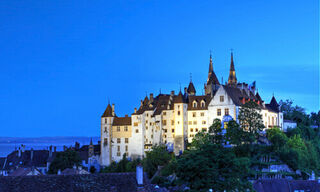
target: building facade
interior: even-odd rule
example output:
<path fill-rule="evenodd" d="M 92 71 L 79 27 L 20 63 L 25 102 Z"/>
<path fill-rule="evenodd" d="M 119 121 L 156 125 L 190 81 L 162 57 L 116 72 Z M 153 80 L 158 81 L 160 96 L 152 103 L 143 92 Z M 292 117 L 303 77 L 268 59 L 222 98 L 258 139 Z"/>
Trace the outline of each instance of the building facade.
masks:
<path fill-rule="evenodd" d="M 250 85 L 246 83 L 240 83 L 237 81 L 233 57 L 231 52 L 231 59 L 229 76 L 228 80 L 225 84 L 219 82 L 213 69 L 212 55 L 210 55 L 208 78 L 204 86 L 205 95 L 196 95 L 196 89 L 191 79 L 189 86 L 177 94 L 173 91 L 169 94 L 160 94 L 154 97 L 153 93 L 141 100 L 139 109 L 134 108 L 134 112 L 131 116 L 119 117 L 115 114 L 115 105 L 108 105 L 101 118 L 101 166 L 108 166 L 112 161 L 118 161 L 122 158 L 123 154 L 130 158 L 143 158 L 146 151 L 150 150 L 153 145 L 158 144 L 164 144 L 177 155 L 181 153 L 186 148 L 186 144 L 192 141 L 193 137 L 200 131 L 207 131 L 216 118 L 222 120 L 224 116 L 230 116 L 237 121 L 239 110 L 244 103 L 251 101 L 255 102 L 261 107 L 261 111 L 265 128 L 269 128 L 275 126 L 283 128 L 283 115 L 274 96 L 268 105 L 262 100 L 258 92 L 256 91 L 255 82 Z"/>

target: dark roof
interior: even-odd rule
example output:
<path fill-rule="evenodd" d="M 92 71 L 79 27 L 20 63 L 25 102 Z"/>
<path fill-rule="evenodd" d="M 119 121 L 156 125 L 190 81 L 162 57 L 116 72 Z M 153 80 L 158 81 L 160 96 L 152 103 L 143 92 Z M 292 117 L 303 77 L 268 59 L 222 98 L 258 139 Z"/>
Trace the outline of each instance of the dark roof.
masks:
<path fill-rule="evenodd" d="M 200 96 L 189 96 L 188 110 L 204 110 L 208 109 L 209 104 L 212 98 L 210 95 L 204 95 Z M 202 99 L 205 103 L 205 106 L 203 107 L 202 108 L 201 103 Z M 194 107 L 193 104 L 195 100 L 197 103 L 197 107 Z"/>
<path fill-rule="evenodd" d="M 3 169 L 5 161 L 6 161 L 6 157 L 0 157 L 0 170 Z"/>
<path fill-rule="evenodd" d="M 192 82 L 193 81 L 190 81 L 187 91 L 189 94 L 192 93 L 194 93 L 195 95 L 196 91 L 195 88 Z"/>
<path fill-rule="evenodd" d="M 255 96 L 256 96 L 256 97 L 261 103 L 263 101 L 260 96 L 258 92 L 257 92 Z"/>
<path fill-rule="evenodd" d="M 242 105 L 242 99 L 248 100 L 249 99 L 253 101 L 253 100 L 258 101 L 258 99 L 250 90 L 249 92 L 249 96 L 245 90 L 237 87 L 227 85 L 223 85 L 223 87 L 227 93 L 230 98 L 231 98 L 234 103 L 235 104 L 239 106 Z"/>
<path fill-rule="evenodd" d="M 67 168 L 60 173 L 63 175 L 70 175 L 85 174 L 89 174 L 89 172 L 85 170 L 81 170 L 74 168 Z"/>
<path fill-rule="evenodd" d="M 32 176 L 10 177 L 11 176 L 4 177 L 0 177 L 0 190 L 5 192 L 10 191 L 22 191 L 26 192 L 43 191 L 58 192 L 65 191 L 72 192 L 81 191 L 85 191 L 106 192 L 104 191 L 113 192 L 133 192 L 137 191 L 136 173 L 104 173 L 100 174 L 91 174 L 69 175 L 52 175 Z M 150 182 L 147 178 L 145 173 L 144 178 L 144 187 L 146 192 L 159 191 L 153 188 L 151 188 Z"/>
<path fill-rule="evenodd" d="M 283 122 L 290 123 L 297 123 L 295 121 L 291 120 L 284 119 Z"/>
<path fill-rule="evenodd" d="M 103 117 L 112 117 L 113 116 L 112 113 L 112 109 L 109 103 L 108 105 L 102 116 Z"/>
<path fill-rule="evenodd" d="M 181 92 L 181 90 L 178 95 L 174 97 L 174 103 L 185 103 L 186 102 Z"/>
<path fill-rule="evenodd" d="M 274 96 L 273 96 L 270 102 L 270 104 L 266 104 L 266 108 L 269 110 L 273 111 L 277 113 L 279 112 L 279 105 L 276 100 Z"/>
<path fill-rule="evenodd" d="M 78 150 L 77 151 L 79 155 L 81 160 L 83 160 L 87 163 L 88 162 L 89 154 L 89 145 L 84 145 Z M 99 144 L 97 145 L 93 145 L 94 147 L 94 155 L 100 155 L 101 147 Z"/>
<path fill-rule="evenodd" d="M 295 180 L 277 179 L 271 179 L 267 180 L 258 180 L 253 183 L 253 188 L 258 192 L 292 192 L 296 190 L 301 190 L 313 192 L 319 192 L 320 190 L 320 185 L 317 181 L 305 180 Z"/>
<path fill-rule="evenodd" d="M 6 170 L 14 169 L 17 167 L 46 167 L 46 165 L 49 155 L 49 151 L 47 150 L 33 150 L 33 157 L 31 160 L 31 150 L 27 150 L 23 152 L 21 152 L 21 156 L 19 158 L 19 153 L 18 151 L 14 151 L 7 156 L 7 160 L 5 165 L 4 168 Z"/>
<path fill-rule="evenodd" d="M 220 84 L 218 78 L 217 79 L 216 75 L 213 70 L 212 57 L 210 53 L 209 71 L 208 74 L 207 85 L 211 84 L 215 84 L 219 85 Z"/>
<path fill-rule="evenodd" d="M 9 174 L 9 176 L 27 176 L 31 171 L 32 173 L 33 169 L 29 167 L 30 168 L 20 168 L 22 167 L 16 169 L 16 170 Z M 40 174 L 42 173 L 38 170 L 36 169 L 35 169 L 33 170 L 36 171 Z"/>
<path fill-rule="evenodd" d="M 115 117 L 113 121 L 113 124 L 111 125 L 115 126 L 130 125 L 131 125 L 131 117 L 125 116 L 127 117 Z"/>

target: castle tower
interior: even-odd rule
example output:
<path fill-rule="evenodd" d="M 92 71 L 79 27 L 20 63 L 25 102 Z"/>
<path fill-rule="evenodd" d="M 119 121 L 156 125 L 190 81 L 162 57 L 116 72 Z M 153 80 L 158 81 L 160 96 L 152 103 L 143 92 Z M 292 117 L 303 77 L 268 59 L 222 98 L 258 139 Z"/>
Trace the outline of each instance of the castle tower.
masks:
<path fill-rule="evenodd" d="M 94 146 L 92 140 L 92 138 L 91 138 L 89 147 L 88 152 L 88 156 L 89 158 L 94 156 Z"/>
<path fill-rule="evenodd" d="M 192 82 L 192 81 L 191 79 L 187 90 L 188 95 L 192 95 L 191 96 L 196 94 L 196 90 Z"/>
<path fill-rule="evenodd" d="M 210 52 L 210 56 L 209 69 L 207 83 L 205 86 L 205 94 L 208 95 L 208 94 L 213 95 L 213 92 L 217 90 L 220 84 L 216 76 L 216 75 L 213 70 L 213 67 L 212 56 Z"/>
<path fill-rule="evenodd" d="M 111 144 L 112 134 L 112 124 L 115 116 L 114 109 L 114 105 L 113 103 L 112 108 L 109 103 L 101 118 L 101 155 L 100 160 L 101 160 L 100 164 L 103 166 L 107 166 L 110 165 L 112 156 L 111 150 L 112 148 Z"/>
<path fill-rule="evenodd" d="M 231 52 L 231 59 L 230 68 L 228 81 L 228 85 L 236 86 L 237 84 L 237 80 L 235 70 L 233 58 L 233 52 Z"/>

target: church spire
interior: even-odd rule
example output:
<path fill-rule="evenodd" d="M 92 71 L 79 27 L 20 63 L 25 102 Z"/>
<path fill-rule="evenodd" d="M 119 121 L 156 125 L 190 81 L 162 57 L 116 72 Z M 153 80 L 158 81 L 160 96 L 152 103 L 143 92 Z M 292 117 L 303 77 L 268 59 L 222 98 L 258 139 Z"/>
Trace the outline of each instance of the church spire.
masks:
<path fill-rule="evenodd" d="M 212 55 L 210 50 L 210 56 L 209 69 L 209 73 L 208 71 L 210 77 L 210 74 L 214 73 L 213 72 L 213 68 L 212 59 Z"/>
<path fill-rule="evenodd" d="M 211 96 L 213 92 L 217 89 L 220 84 L 217 78 L 215 72 L 214 74 L 213 68 L 212 55 L 210 51 L 210 56 L 209 69 L 207 83 L 205 86 L 205 93 L 206 95 L 211 94 Z"/>
<path fill-rule="evenodd" d="M 237 84 L 237 80 L 235 70 L 233 58 L 233 51 L 231 51 L 231 59 L 230 68 L 228 82 L 229 85 L 235 85 Z"/>

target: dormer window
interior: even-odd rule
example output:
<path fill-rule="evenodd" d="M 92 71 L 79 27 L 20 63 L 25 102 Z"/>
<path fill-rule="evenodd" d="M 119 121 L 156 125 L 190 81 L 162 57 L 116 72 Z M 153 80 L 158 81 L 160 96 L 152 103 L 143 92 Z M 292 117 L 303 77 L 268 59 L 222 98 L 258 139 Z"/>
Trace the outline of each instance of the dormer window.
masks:
<path fill-rule="evenodd" d="M 202 99 L 201 103 L 201 107 L 204 108 L 205 107 L 205 103 Z"/>
<path fill-rule="evenodd" d="M 193 103 L 193 108 L 196 108 L 197 106 L 197 104 L 195 100 Z"/>
<path fill-rule="evenodd" d="M 220 96 L 220 102 L 224 102 L 224 96 Z"/>

